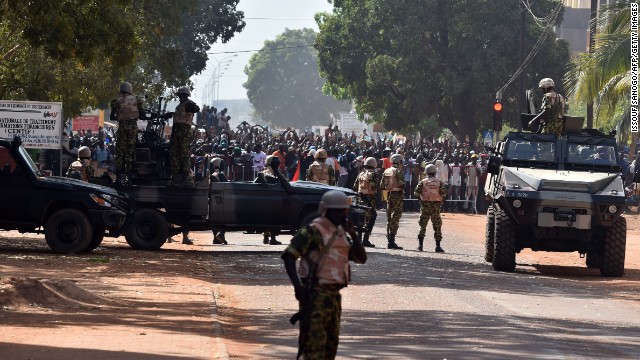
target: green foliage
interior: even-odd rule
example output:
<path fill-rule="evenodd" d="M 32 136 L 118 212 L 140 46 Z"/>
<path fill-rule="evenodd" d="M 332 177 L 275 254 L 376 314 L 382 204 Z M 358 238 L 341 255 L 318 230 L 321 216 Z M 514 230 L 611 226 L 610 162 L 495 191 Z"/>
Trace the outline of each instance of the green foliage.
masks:
<path fill-rule="evenodd" d="M 116 95 L 120 81 L 131 81 L 136 94 L 154 98 L 161 94 L 166 86 L 175 87 L 187 84 L 191 76 L 204 70 L 210 44 L 219 40 L 225 42 L 244 28 L 243 13 L 235 10 L 238 0 L 184 0 L 180 1 L 160 0 L 105 0 L 101 1 L 83 0 L 60 0 L 56 1 L 34 0 L 13 0 L 0 3 L 0 98 L 13 100 L 62 101 L 66 117 L 76 115 L 89 107 L 104 107 Z M 152 75 L 157 72 L 162 73 L 161 84 L 152 84 Z"/>
<path fill-rule="evenodd" d="M 313 44 L 317 34 L 311 29 L 293 30 L 288 29 L 272 41 L 266 41 L 263 50 L 253 55 L 245 69 L 248 79 L 244 86 L 247 90 L 247 95 L 258 115 L 275 126 L 286 127 L 292 125 L 299 128 L 330 123 L 330 113 L 336 114 L 350 109 L 350 103 L 338 101 L 332 96 L 324 95 L 322 91 L 325 82 L 319 75 L 316 50 L 307 45 Z"/>
<path fill-rule="evenodd" d="M 320 30 L 316 43 L 321 73 L 329 81 L 324 90 L 340 98 L 354 100 L 357 112 L 371 114 L 373 122 L 383 122 L 386 129 L 405 131 L 425 117 L 437 119 L 439 126 L 449 128 L 460 138 L 469 135 L 473 138 L 479 130 L 490 127 L 492 114 L 491 107 L 496 92 L 518 67 L 519 23 L 520 15 L 519 2 L 507 0 L 439 0 L 426 2 L 393 0 L 385 1 L 365 1 L 343 0 L 334 2 L 334 14 L 316 14 Z M 525 86 L 533 89 L 542 77 L 560 78 L 570 57 L 566 43 L 549 37 L 535 59 L 523 73 Z M 503 102 L 508 105 L 503 118 L 516 120 L 519 112 L 515 105 L 516 91 L 514 84 L 503 94 Z M 525 54 L 531 50 L 542 31 L 529 17 L 525 37 Z M 556 1 L 546 0 L 538 3 L 535 9 L 538 15 L 550 13 L 557 5 Z"/>

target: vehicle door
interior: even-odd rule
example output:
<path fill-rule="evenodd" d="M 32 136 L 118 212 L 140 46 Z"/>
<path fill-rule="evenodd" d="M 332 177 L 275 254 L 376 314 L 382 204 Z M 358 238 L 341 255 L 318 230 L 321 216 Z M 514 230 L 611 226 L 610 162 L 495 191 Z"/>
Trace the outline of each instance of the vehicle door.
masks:
<path fill-rule="evenodd" d="M 0 207 L 0 221 L 4 220 L 13 221 L 30 221 L 25 218 L 29 203 L 32 185 L 25 168 L 17 161 L 10 148 L 0 144 L 0 197 L 2 204 Z"/>
<path fill-rule="evenodd" d="M 247 224 L 274 225 L 286 223 L 286 219 L 283 219 L 283 201 L 287 194 L 281 183 L 260 183 L 238 182 L 231 182 L 226 184 L 228 189 L 224 194 L 224 216 L 226 224 Z"/>

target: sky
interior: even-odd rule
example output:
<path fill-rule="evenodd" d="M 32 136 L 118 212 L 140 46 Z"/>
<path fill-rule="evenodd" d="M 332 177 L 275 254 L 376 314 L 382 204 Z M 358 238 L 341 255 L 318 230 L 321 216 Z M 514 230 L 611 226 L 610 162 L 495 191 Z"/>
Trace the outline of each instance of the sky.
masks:
<path fill-rule="evenodd" d="M 249 50 L 257 50 L 262 48 L 265 40 L 273 40 L 287 29 L 294 29 L 311 28 L 318 31 L 314 18 L 316 12 L 332 12 L 332 5 L 325 0 L 240 0 L 237 8 L 244 12 L 246 25 L 243 31 L 237 34 L 227 44 L 217 43 L 212 45 L 206 69 L 201 74 L 191 77 L 195 87 L 191 97 L 199 104 L 214 104 L 213 99 L 217 96 L 219 100 L 247 99 L 246 90 L 242 85 L 248 79 L 243 70 L 255 51 L 247 52 Z M 219 79 L 219 93 L 217 84 L 213 90 L 213 84 L 218 77 L 216 73 L 218 66 L 222 69 Z"/>

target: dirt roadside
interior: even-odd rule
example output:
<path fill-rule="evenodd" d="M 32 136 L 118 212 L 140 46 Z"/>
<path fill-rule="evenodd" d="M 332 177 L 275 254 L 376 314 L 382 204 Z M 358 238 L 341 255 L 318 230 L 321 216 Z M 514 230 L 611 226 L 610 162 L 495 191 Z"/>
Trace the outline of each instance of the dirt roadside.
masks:
<path fill-rule="evenodd" d="M 0 233 L 0 353 L 3 359 L 176 359 L 181 358 L 200 359 L 223 358 L 256 358 L 271 344 L 290 350 L 295 344 L 296 329 L 283 321 L 270 319 L 287 319 L 293 309 L 289 285 L 280 263 L 272 260 L 285 247 L 262 245 L 260 235 L 232 235 L 233 240 L 229 246 L 212 246 L 209 232 L 192 233 L 196 245 L 166 244 L 160 252 L 132 251 L 123 238 L 105 240 L 103 245 L 90 254 L 63 256 L 50 253 L 42 237 L 11 232 Z M 444 228 L 455 232 L 465 228 L 464 236 L 480 248 L 484 235 L 484 217 L 445 213 Z M 535 253 L 524 251 L 517 260 L 528 265 L 525 271 L 535 272 L 536 267 L 563 266 L 584 267 L 584 262 L 576 256 L 554 253 Z M 640 217 L 628 215 L 628 239 L 636 239 L 627 246 L 627 268 L 640 271 Z M 245 262 L 237 254 L 250 254 L 252 262 L 265 260 L 262 266 L 270 284 L 255 285 L 256 263 Z M 631 281 L 624 278 L 614 280 L 614 286 L 622 288 L 638 288 L 637 279 Z M 382 243 L 382 236 L 379 231 L 373 242 Z M 415 232 L 413 223 L 406 232 Z M 414 245 L 406 239 L 405 247 Z"/>

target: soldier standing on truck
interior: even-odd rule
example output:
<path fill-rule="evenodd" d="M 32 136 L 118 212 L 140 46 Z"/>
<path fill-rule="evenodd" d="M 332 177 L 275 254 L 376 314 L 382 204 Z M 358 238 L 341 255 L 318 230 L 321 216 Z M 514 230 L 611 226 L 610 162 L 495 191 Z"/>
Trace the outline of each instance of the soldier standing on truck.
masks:
<path fill-rule="evenodd" d="M 541 110 L 542 112 L 529 122 L 529 129 L 533 131 L 554 134 L 557 136 L 563 135 L 563 118 L 565 110 L 565 100 L 562 95 L 558 94 L 553 90 L 555 85 L 553 80 L 549 78 L 544 78 L 539 82 L 539 87 L 544 93 L 542 101 Z"/>
<path fill-rule="evenodd" d="M 319 206 L 320 216 L 299 230 L 281 256 L 288 276 L 294 288 L 295 296 L 299 303 L 299 312 L 291 318 L 291 324 L 300 321 L 299 348 L 296 358 L 313 359 L 335 359 L 339 341 L 341 309 L 341 299 L 340 290 L 348 285 L 350 278 L 349 260 L 363 264 L 367 261 L 366 251 L 358 239 L 353 225 L 347 216 L 351 203 L 350 199 L 343 192 L 332 190 L 322 196 Z M 296 261 L 301 258 L 299 270 L 296 273 Z"/>
<path fill-rule="evenodd" d="M 388 191 L 387 204 L 387 229 L 388 249 L 404 249 L 396 244 L 395 239 L 399 226 L 399 222 L 402 215 L 403 208 L 404 176 L 401 170 L 403 159 L 402 154 L 393 154 L 390 159 L 392 166 L 385 170 L 381 182 L 380 188 Z"/>
<path fill-rule="evenodd" d="M 418 251 L 423 251 L 423 246 L 426 229 L 429 219 L 431 219 L 434 232 L 434 237 L 436 244 L 435 252 L 444 252 L 441 246 L 442 234 L 441 230 L 442 224 L 442 219 L 440 213 L 440 208 L 444 199 L 446 198 L 446 189 L 444 183 L 436 177 L 437 167 L 432 164 L 428 164 L 425 170 L 427 177 L 418 183 L 415 189 L 414 195 L 420 199 L 421 206 L 420 213 L 419 224 L 420 228 L 418 236 L 418 243 L 419 241 Z"/>
<path fill-rule="evenodd" d="M 118 127 L 116 135 L 115 164 L 117 181 L 120 185 L 127 183 L 126 173 L 133 160 L 133 154 L 137 139 L 137 121 L 140 117 L 140 113 L 142 109 L 141 101 L 132 94 L 132 85 L 127 82 L 123 82 L 120 86 L 120 92 L 117 98 L 111 101 L 111 109 L 110 120 L 118 120 Z"/>
<path fill-rule="evenodd" d="M 191 175 L 190 166 L 190 148 L 193 136 L 191 128 L 194 114 L 199 112 L 200 108 L 196 103 L 189 99 L 191 93 L 187 85 L 179 88 L 177 92 L 180 102 L 173 113 L 173 121 L 170 150 L 170 161 L 172 176 L 172 185 L 182 187 L 195 187 L 194 181 Z"/>
<path fill-rule="evenodd" d="M 78 159 L 70 165 L 66 175 L 67 177 L 85 181 L 88 182 L 90 178 L 94 176 L 94 170 L 90 163 L 91 161 L 91 152 L 90 148 L 86 146 L 82 146 L 78 151 Z"/>

